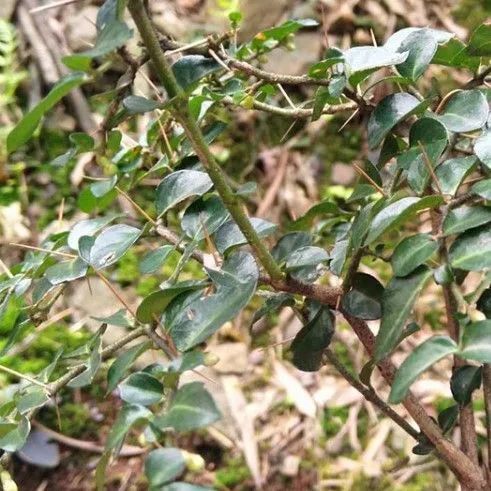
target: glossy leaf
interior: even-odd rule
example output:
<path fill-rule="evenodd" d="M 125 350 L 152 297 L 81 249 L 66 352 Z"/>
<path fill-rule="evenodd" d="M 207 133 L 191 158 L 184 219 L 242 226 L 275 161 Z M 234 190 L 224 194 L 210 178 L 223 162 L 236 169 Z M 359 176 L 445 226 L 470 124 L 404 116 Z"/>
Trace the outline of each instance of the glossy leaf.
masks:
<path fill-rule="evenodd" d="M 68 246 L 72 249 L 78 251 L 78 242 L 82 236 L 92 236 L 102 229 L 116 218 L 117 218 L 117 215 L 107 215 L 107 216 L 90 219 L 82 220 L 78 222 L 73 226 L 68 235 L 67 242 Z"/>
<path fill-rule="evenodd" d="M 166 413 L 155 417 L 153 424 L 160 429 L 172 428 L 178 431 L 187 431 L 197 429 L 211 424 L 220 419 L 221 415 L 212 398 L 201 382 L 194 382 L 183 385 L 179 388 L 172 400 Z"/>
<path fill-rule="evenodd" d="M 0 419 L 0 448 L 6 452 L 14 452 L 22 448 L 25 444 L 31 428 L 29 419 L 25 416 L 21 416 L 19 420 L 14 423 L 10 422 L 2 422 Z"/>
<path fill-rule="evenodd" d="M 247 305 L 255 291 L 259 275 L 258 268 L 252 256 L 248 252 L 239 251 L 229 256 L 223 265 L 221 270 L 208 270 L 208 273 L 215 285 L 215 292 L 210 295 L 196 298 L 180 309 L 172 320 L 166 319 L 165 325 L 178 350 L 186 351 L 204 341 L 215 332 L 226 322 L 230 321 Z"/>
<path fill-rule="evenodd" d="M 185 200 L 191 197 L 200 196 L 210 190 L 213 184 L 207 173 L 194 170 L 185 169 L 171 173 L 163 179 L 157 188 L 156 195 L 156 206 L 158 214 L 163 214 L 173 207 Z"/>
<path fill-rule="evenodd" d="M 479 196 L 487 200 L 491 200 L 491 179 L 485 179 L 478 182 L 477 182 L 471 187 L 470 192 Z"/>
<path fill-rule="evenodd" d="M 126 402 L 132 404 L 136 404 L 146 406 L 157 403 L 162 399 L 164 390 L 163 384 L 158 379 L 147 373 L 143 372 L 137 372 L 132 374 L 119 385 L 120 398 Z"/>
<path fill-rule="evenodd" d="M 482 368 L 470 365 L 465 365 L 455 369 L 450 380 L 450 386 L 454 400 L 464 407 L 471 402 L 472 393 L 480 388 L 482 375 Z"/>
<path fill-rule="evenodd" d="M 353 275 L 351 290 L 344 295 L 341 303 L 342 309 L 352 316 L 366 320 L 373 320 L 381 318 L 381 304 L 384 288 L 382 284 L 374 277 L 365 273 L 358 272 Z"/>
<path fill-rule="evenodd" d="M 368 123 L 368 140 L 370 148 L 374 148 L 378 146 L 392 129 L 396 125 L 410 115 L 421 110 L 426 106 L 426 102 L 421 102 L 415 97 L 407 93 L 396 93 L 387 96 L 379 103 L 371 114 Z"/>
<path fill-rule="evenodd" d="M 363 46 L 350 48 L 344 52 L 344 56 L 346 71 L 350 80 L 354 74 L 388 66 L 397 65 L 404 62 L 409 54 L 407 53 L 398 53 L 385 47 Z"/>
<path fill-rule="evenodd" d="M 151 344 L 148 342 L 144 342 L 128 348 L 125 352 L 118 356 L 111 365 L 108 370 L 107 377 L 107 392 L 109 393 L 113 391 L 124 377 L 126 373 L 134 362 L 145 350 L 149 348 Z"/>
<path fill-rule="evenodd" d="M 474 151 L 480 161 L 490 169 L 491 169 L 491 130 L 487 130 L 475 140 L 474 145 Z"/>
<path fill-rule="evenodd" d="M 435 174 L 443 194 L 453 195 L 457 192 L 458 188 L 463 180 L 474 168 L 478 160 L 473 156 L 468 156 L 466 157 L 462 157 L 447 159 L 436 168 Z"/>
<path fill-rule="evenodd" d="M 461 207 L 450 210 L 443 221 L 442 227 L 444 235 L 458 234 L 465 231 L 485 224 L 491 221 L 491 208 L 483 206 L 461 206 Z"/>
<path fill-rule="evenodd" d="M 411 312 L 416 298 L 427 280 L 431 275 L 431 270 L 424 266 L 420 266 L 408 276 L 402 278 L 394 277 L 387 285 L 382 298 L 382 319 L 379 331 L 376 338 L 374 354 L 375 361 L 379 361 L 389 354 L 396 346 L 404 327 L 405 323 Z"/>
<path fill-rule="evenodd" d="M 68 387 L 75 388 L 85 387 L 91 383 L 95 375 L 100 367 L 102 359 L 101 356 L 101 337 L 102 336 L 98 335 L 95 340 L 92 347 L 89 357 L 85 364 L 85 369 L 78 375 L 70 380 L 70 381 L 67 385 Z"/>
<path fill-rule="evenodd" d="M 150 99 L 140 96 L 132 96 L 134 95 L 126 97 L 122 102 L 122 103 L 129 113 L 130 114 L 142 114 L 153 111 L 161 106 L 160 104 Z"/>
<path fill-rule="evenodd" d="M 407 276 L 419 266 L 425 263 L 438 249 L 438 243 L 427 234 L 421 233 L 404 239 L 397 245 L 392 256 L 391 261 L 392 266 L 395 276 Z"/>
<path fill-rule="evenodd" d="M 75 280 L 83 277 L 87 274 L 88 266 L 81 258 L 75 258 L 77 259 L 60 262 L 48 268 L 45 273 L 46 278 L 50 281 L 51 284 L 55 285 Z"/>
<path fill-rule="evenodd" d="M 202 281 L 186 280 L 165 287 L 150 294 L 143 299 L 138 308 L 136 314 L 137 319 L 143 323 L 150 323 L 160 318 L 165 309 L 174 298 L 185 292 L 203 289 L 208 284 Z"/>
<path fill-rule="evenodd" d="M 452 33 L 446 31 L 428 28 L 409 27 L 398 30 L 391 35 L 384 44 L 385 48 L 395 51 L 399 50 L 402 44 L 411 36 L 416 33 L 419 33 L 423 31 L 428 34 L 431 35 L 435 42 L 439 44 L 444 44 L 450 41 L 455 35 Z"/>
<path fill-rule="evenodd" d="M 123 308 L 110 315 L 106 316 L 92 316 L 90 317 L 102 323 L 115 326 L 124 327 L 133 327 L 134 323 L 133 319 L 128 316 L 127 309 Z"/>
<path fill-rule="evenodd" d="M 133 31 L 123 22 L 117 19 L 114 19 L 105 25 L 99 32 L 94 46 L 90 50 L 63 57 L 63 63 L 70 68 L 87 69 L 90 65 L 90 60 L 94 58 L 98 58 L 106 55 L 114 51 L 124 45 L 133 36 Z"/>
<path fill-rule="evenodd" d="M 106 442 L 106 449 L 110 450 L 119 447 L 123 442 L 129 430 L 135 425 L 139 423 L 148 421 L 153 415 L 146 407 L 139 405 L 125 404 L 119 413 L 111 429 Z"/>
<path fill-rule="evenodd" d="M 415 348 L 405 360 L 397 371 L 394 379 L 388 401 L 392 404 L 400 403 L 406 396 L 411 385 L 418 376 L 438 361 L 447 356 L 456 353 L 458 348 L 455 342 L 447 336 L 434 336 Z"/>
<path fill-rule="evenodd" d="M 459 356 L 465 359 L 477 361 L 483 363 L 491 363 L 491 320 L 484 320 L 466 325 L 463 333 Z"/>
<path fill-rule="evenodd" d="M 214 59 L 205 57 L 201 55 L 188 55 L 182 57 L 172 65 L 172 69 L 179 85 L 184 89 L 188 89 L 202 78 L 220 69 L 220 66 Z"/>
<path fill-rule="evenodd" d="M 169 255 L 174 249 L 174 247 L 170 245 L 164 245 L 147 253 L 142 259 L 139 264 L 139 269 L 142 274 L 149 274 L 154 273 L 160 270 Z"/>
<path fill-rule="evenodd" d="M 292 363 L 299 369 L 303 371 L 310 372 L 319 370 L 322 364 L 322 357 L 325 350 L 330 344 L 334 331 L 334 316 L 328 307 L 319 305 L 314 305 L 310 319 L 300 331 L 296 335 L 290 347 L 293 354 Z"/>
<path fill-rule="evenodd" d="M 10 132 L 7 137 L 7 151 L 11 153 L 28 141 L 36 129 L 43 116 L 73 89 L 79 86 L 86 81 L 86 76 L 81 72 L 72 73 L 61 79 L 41 101 L 22 118 Z"/>
<path fill-rule="evenodd" d="M 470 230 L 458 236 L 451 246 L 449 252 L 449 257 L 452 267 L 468 271 L 479 271 L 487 268 L 491 268 L 491 225 L 487 225 Z"/>
<path fill-rule="evenodd" d="M 476 130 L 482 128 L 488 119 L 489 107 L 486 98 L 480 90 L 475 89 L 473 90 L 465 90 L 458 92 L 450 98 L 441 114 L 438 118 L 450 131 L 457 132 L 466 132 Z"/>
<path fill-rule="evenodd" d="M 430 63 L 437 49 L 438 44 L 434 37 L 429 30 L 423 29 L 409 34 L 404 40 L 398 48 L 398 52 L 403 53 L 408 52 L 408 56 L 404 62 L 397 65 L 398 72 L 403 76 L 414 81 L 418 79 L 424 72 Z"/>
<path fill-rule="evenodd" d="M 369 244 L 386 232 L 396 227 L 411 217 L 417 212 L 428 208 L 432 208 L 442 203 L 442 196 L 427 196 L 423 198 L 411 197 L 403 198 L 392 203 L 384 208 L 373 218 L 367 238 L 365 242 Z"/>
<path fill-rule="evenodd" d="M 222 225 L 213 235 L 215 245 L 220 254 L 225 254 L 230 248 L 241 245 L 248 243 L 238 226 L 233 220 L 229 220 Z M 260 237 L 265 237 L 275 232 L 277 228 L 275 224 L 260 218 L 252 217 L 250 221 L 255 230 Z"/>
<path fill-rule="evenodd" d="M 324 262 L 328 261 L 329 257 L 328 253 L 322 248 L 315 246 L 306 246 L 295 250 L 286 259 L 285 269 L 294 277 L 298 276 L 299 273 L 302 277 L 306 268 L 310 270 L 312 268 L 316 269 L 318 265 L 322 264 Z"/>
<path fill-rule="evenodd" d="M 274 259 L 279 263 L 283 263 L 290 254 L 295 251 L 301 248 L 312 245 L 312 237 L 309 233 L 305 232 L 292 232 L 286 234 L 280 238 L 272 250 L 271 253 Z"/>
<path fill-rule="evenodd" d="M 209 196 L 211 197 L 198 199 L 187 208 L 183 216 L 181 223 L 181 227 L 187 236 L 196 240 L 201 240 L 215 232 L 229 217 L 229 213 L 218 196 Z"/>
<path fill-rule="evenodd" d="M 151 487 L 160 489 L 160 487 L 180 476 L 185 470 L 186 466 L 182 451 L 176 448 L 161 448 L 151 451 L 147 456 L 144 463 L 145 475 L 147 478 Z"/>
<path fill-rule="evenodd" d="M 96 238 L 91 245 L 88 242 L 89 247 L 83 253 L 80 249 L 81 256 L 92 266 L 96 269 L 101 269 L 109 266 L 117 262 L 136 241 L 140 236 L 141 230 L 131 226 L 123 224 L 117 224 L 109 227 L 103 230 Z"/>

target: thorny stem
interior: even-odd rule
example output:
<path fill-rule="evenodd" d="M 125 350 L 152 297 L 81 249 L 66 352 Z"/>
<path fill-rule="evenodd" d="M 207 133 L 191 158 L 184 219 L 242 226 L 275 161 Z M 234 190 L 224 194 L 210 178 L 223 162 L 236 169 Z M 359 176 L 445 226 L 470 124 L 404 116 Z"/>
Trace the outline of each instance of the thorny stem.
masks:
<path fill-rule="evenodd" d="M 262 265 L 274 281 L 282 280 L 283 273 L 263 242 L 257 234 L 245 212 L 239 199 L 230 187 L 220 167 L 210 150 L 197 123 L 189 113 L 186 96 L 176 80 L 170 66 L 161 49 L 157 36 L 141 0 L 129 0 L 128 8 L 139 31 L 146 48 L 158 75 L 169 96 L 174 102 L 171 107 L 171 111 L 176 119 L 182 126 L 198 157 L 206 169 L 219 195 L 247 241 L 253 249 Z"/>

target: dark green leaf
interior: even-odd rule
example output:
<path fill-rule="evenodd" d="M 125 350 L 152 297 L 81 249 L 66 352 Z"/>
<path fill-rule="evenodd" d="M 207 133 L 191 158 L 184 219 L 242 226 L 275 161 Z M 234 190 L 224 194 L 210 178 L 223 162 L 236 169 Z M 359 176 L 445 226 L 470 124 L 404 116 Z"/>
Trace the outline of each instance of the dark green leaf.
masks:
<path fill-rule="evenodd" d="M 295 230 L 306 230 L 311 228 L 313 220 L 318 216 L 335 215 L 342 215 L 344 212 L 333 202 L 329 200 L 326 200 L 316 204 L 312 207 L 302 216 L 297 219 L 290 225 L 290 229 Z"/>
<path fill-rule="evenodd" d="M 108 316 L 99 317 L 97 316 L 90 316 L 94 319 L 102 323 L 122 327 L 132 327 L 135 323 L 128 317 L 127 309 L 123 308 Z"/>
<path fill-rule="evenodd" d="M 474 156 L 468 156 L 466 157 L 454 158 L 446 160 L 437 167 L 435 171 L 435 174 L 438 180 L 441 190 L 443 194 L 453 195 L 457 192 L 458 188 L 463 180 L 474 168 L 477 160 Z"/>
<path fill-rule="evenodd" d="M 139 269 L 142 274 L 150 274 L 159 271 L 165 262 L 170 253 L 174 250 L 174 247 L 169 245 L 165 245 L 158 248 L 147 253 L 142 259 L 139 264 Z"/>
<path fill-rule="evenodd" d="M 78 251 L 78 242 L 82 236 L 93 236 L 100 230 L 113 221 L 118 215 L 109 215 L 107 216 L 91 219 L 82 220 L 76 223 L 72 228 L 68 236 L 67 241 L 68 246 L 72 249 Z"/>
<path fill-rule="evenodd" d="M 75 258 L 77 259 L 60 262 L 48 268 L 45 273 L 46 278 L 50 281 L 51 284 L 56 285 L 61 283 L 75 280 L 84 277 L 87 272 L 88 266 L 81 258 Z"/>
<path fill-rule="evenodd" d="M 152 100 L 139 96 L 132 96 L 134 95 L 126 97 L 122 102 L 122 103 L 129 113 L 130 114 L 142 114 L 153 111 L 161 106 L 160 104 Z"/>
<path fill-rule="evenodd" d="M 488 288 L 483 292 L 478 300 L 476 305 L 478 309 L 479 310 L 484 314 L 486 318 L 491 319 L 491 288 Z"/>
<path fill-rule="evenodd" d="M 482 372 L 482 368 L 480 367 L 468 365 L 464 365 L 455 369 L 451 377 L 450 386 L 454 400 L 464 407 L 471 402 L 472 393 L 474 390 L 478 390 L 481 384 Z"/>
<path fill-rule="evenodd" d="M 160 429 L 172 428 L 178 431 L 189 431 L 209 425 L 217 421 L 221 416 L 211 396 L 201 382 L 193 382 L 181 386 L 173 398 L 166 413 L 155 418 L 153 423 Z"/>
<path fill-rule="evenodd" d="M 450 131 L 457 132 L 466 132 L 476 130 L 482 128 L 488 119 L 489 107 L 486 98 L 480 90 L 475 89 L 473 90 L 464 90 L 453 95 L 445 106 L 443 112 L 438 118 Z"/>
<path fill-rule="evenodd" d="M 455 35 L 446 31 L 427 28 L 409 27 L 402 29 L 398 30 L 388 38 L 384 45 L 384 47 L 393 51 L 397 51 L 407 38 L 415 33 L 423 31 L 431 35 L 435 41 L 439 44 L 447 43 Z"/>
<path fill-rule="evenodd" d="M 450 210 L 444 220 L 442 226 L 444 235 L 458 234 L 465 231 L 485 224 L 491 221 L 491 208 L 483 206 L 461 206 L 461 207 Z"/>
<path fill-rule="evenodd" d="M 212 58 L 207 58 L 201 55 L 188 55 L 182 57 L 171 66 L 178 83 L 183 89 L 187 89 L 204 77 L 220 69 L 220 65 Z"/>
<path fill-rule="evenodd" d="M 476 183 L 472 186 L 470 191 L 474 194 L 475 194 L 487 200 L 491 200 L 491 179 L 485 179 Z"/>
<path fill-rule="evenodd" d="M 287 306 L 293 306 L 295 303 L 294 297 L 287 293 L 278 293 L 271 296 L 267 297 L 263 305 L 255 312 L 251 323 L 253 324 L 263 317 L 271 313 L 275 313 L 281 308 Z"/>
<path fill-rule="evenodd" d="M 89 385 L 92 381 L 96 373 L 100 366 L 102 360 L 101 355 L 101 337 L 99 334 L 96 338 L 89 357 L 85 365 L 86 368 L 78 375 L 72 379 L 66 386 L 73 388 L 78 388 L 83 387 Z"/>
<path fill-rule="evenodd" d="M 396 125 L 407 117 L 426 108 L 427 102 L 421 102 L 415 97 L 407 93 L 396 93 L 387 96 L 380 102 L 370 116 L 368 123 L 368 140 L 370 148 L 374 148 L 378 146 L 392 129 Z"/>
<path fill-rule="evenodd" d="M 73 89 L 79 86 L 86 81 L 86 76 L 82 73 L 72 73 L 61 79 L 41 101 L 22 118 L 10 132 L 7 137 L 7 150 L 9 154 L 28 141 L 36 129 L 42 117 L 66 95 Z"/>
<path fill-rule="evenodd" d="M 314 306 L 314 312 L 310 319 L 298 333 L 292 343 L 290 348 L 293 353 L 292 363 L 300 370 L 310 372 L 319 370 L 322 363 L 322 357 L 325 350 L 330 344 L 334 331 L 334 316 L 328 307 L 319 305 Z"/>
<path fill-rule="evenodd" d="M 409 34 L 400 45 L 398 52 L 402 53 L 409 52 L 406 60 L 402 63 L 397 65 L 398 72 L 403 76 L 413 81 L 417 80 L 424 72 L 430 63 L 437 49 L 438 44 L 434 37 L 429 30 L 423 29 Z"/>
<path fill-rule="evenodd" d="M 213 236 L 216 247 L 220 254 L 225 254 L 230 248 L 248 243 L 247 241 L 237 225 L 233 220 L 229 220 L 222 225 L 214 234 Z M 265 237 L 274 233 L 277 228 L 275 224 L 260 218 L 252 217 L 250 221 L 256 232 L 261 237 Z"/>
<path fill-rule="evenodd" d="M 474 145 L 474 151 L 480 161 L 490 169 L 491 169 L 491 130 L 487 130 L 475 140 Z"/>
<path fill-rule="evenodd" d="M 281 237 L 271 251 L 272 255 L 276 261 L 281 263 L 284 262 L 289 255 L 296 250 L 304 247 L 312 245 L 312 238 L 310 234 L 306 232 L 291 232 Z"/>
<path fill-rule="evenodd" d="M 148 342 L 144 342 L 129 348 L 116 359 L 111 365 L 108 370 L 107 377 L 107 393 L 112 392 L 124 377 L 126 373 L 137 358 L 147 349 L 152 345 Z"/>
<path fill-rule="evenodd" d="M 19 395 L 16 399 L 16 406 L 20 414 L 24 414 L 35 408 L 40 408 L 50 400 L 50 396 L 41 388 L 32 388 L 27 390 L 24 394 Z"/>
<path fill-rule="evenodd" d="M 449 257 L 452 267 L 469 271 L 479 271 L 487 268 L 491 268 L 491 225 L 487 225 L 470 230 L 458 236 L 451 246 L 449 252 Z"/>
<path fill-rule="evenodd" d="M 30 424 L 29 419 L 25 416 L 21 416 L 20 420 L 13 424 L 10 422 L 0 422 L 0 448 L 6 452 L 14 452 L 22 448 L 26 441 L 30 431 Z"/>
<path fill-rule="evenodd" d="M 161 448 L 151 451 L 145 459 L 145 474 L 151 487 L 159 488 L 165 484 L 179 477 L 184 471 L 186 467 L 182 451 L 176 448 L 170 448 Z"/>
<path fill-rule="evenodd" d="M 483 363 L 491 363 L 491 320 L 484 320 L 466 325 L 464 329 L 459 356 L 469 360 L 474 360 Z"/>
<path fill-rule="evenodd" d="M 98 34 L 95 45 L 89 50 L 72 55 L 64 56 L 63 63 L 70 68 L 76 66 L 90 66 L 90 59 L 96 58 L 104 56 L 121 47 L 132 37 L 133 31 L 123 22 L 117 19 L 114 19 L 106 24 Z"/>
<path fill-rule="evenodd" d="M 137 372 L 132 374 L 119 385 L 119 390 L 121 399 L 128 403 L 146 406 L 157 403 L 163 398 L 164 386 L 158 379 L 147 373 L 143 372 Z"/>
<path fill-rule="evenodd" d="M 208 283 L 201 281 L 187 280 L 170 285 L 152 293 L 145 297 L 138 307 L 136 314 L 138 320 L 143 323 L 150 323 L 160 318 L 166 308 L 173 299 L 184 292 L 203 289 Z"/>
<path fill-rule="evenodd" d="M 219 197 L 214 195 L 209 197 L 204 197 L 195 201 L 186 209 L 181 222 L 181 227 L 187 236 L 196 240 L 201 240 L 212 234 L 229 218 L 229 214 Z"/>
<path fill-rule="evenodd" d="M 178 350 L 186 351 L 204 341 L 222 326 L 226 322 L 234 318 L 248 303 L 255 291 L 259 275 L 257 266 L 252 256 L 248 252 L 239 251 L 229 256 L 223 265 L 221 270 L 208 270 L 209 275 L 214 283 L 216 288 L 214 294 L 194 299 L 177 313 L 172 320 L 166 318 L 165 324 Z"/>
<path fill-rule="evenodd" d="M 209 191 L 213 185 L 207 173 L 199 171 L 186 169 L 171 173 L 163 179 L 157 188 L 156 195 L 156 206 L 158 214 L 163 214 L 176 205 L 188 198 L 202 195 Z"/>
<path fill-rule="evenodd" d="M 396 227 L 408 219 L 416 213 L 421 210 L 438 206 L 444 199 L 440 196 L 427 196 L 423 198 L 411 197 L 403 198 L 392 203 L 384 208 L 373 218 L 368 235 L 366 240 L 366 244 L 370 244 L 382 234 Z"/>
<path fill-rule="evenodd" d="M 417 296 L 427 280 L 431 275 L 431 270 L 424 266 L 420 266 L 409 275 L 403 278 L 394 277 L 386 287 L 382 299 L 382 319 L 379 331 L 376 338 L 374 357 L 377 362 L 389 354 L 396 346 L 400 337 L 407 319 L 410 314 Z"/>
<path fill-rule="evenodd" d="M 411 352 L 402 364 L 396 373 L 392 386 L 389 398 L 389 402 L 392 404 L 400 403 L 406 396 L 411 385 L 418 376 L 438 361 L 447 356 L 456 353 L 458 349 L 456 344 L 452 339 L 447 336 L 434 336 L 424 342 Z"/>
<path fill-rule="evenodd" d="M 381 304 L 384 288 L 382 284 L 374 277 L 365 273 L 358 272 L 353 275 L 351 290 L 343 296 L 341 305 L 344 311 L 355 317 L 366 320 L 373 320 L 381 318 Z"/>
<path fill-rule="evenodd" d="M 361 80 L 353 78 L 353 75 L 369 71 L 387 66 L 398 65 L 406 60 L 408 53 L 398 53 L 384 47 L 364 46 L 350 48 L 345 51 L 344 55 L 346 72 L 351 83 L 355 85 Z"/>
<path fill-rule="evenodd" d="M 119 224 L 108 227 L 101 232 L 96 238 L 90 250 L 90 255 L 88 259 L 89 264 L 96 269 L 101 269 L 109 266 L 117 262 L 136 241 L 140 236 L 141 230 L 131 226 L 123 224 Z"/>
<path fill-rule="evenodd" d="M 392 266 L 395 276 L 405 276 L 409 274 L 419 266 L 425 263 L 438 249 L 438 243 L 427 234 L 421 233 L 404 239 L 396 246 L 391 261 Z"/>
<path fill-rule="evenodd" d="M 306 246 L 295 250 L 287 257 L 285 267 L 287 272 L 294 273 L 298 270 L 307 267 L 315 267 L 329 259 L 328 253 L 322 248 L 315 246 Z"/>
<path fill-rule="evenodd" d="M 153 415 L 145 406 L 137 405 L 125 404 L 119 413 L 117 418 L 114 423 L 108 436 L 106 443 L 106 449 L 110 450 L 119 447 L 123 442 L 128 431 L 135 425 L 140 422 L 147 422 Z"/>
<path fill-rule="evenodd" d="M 438 415 L 438 423 L 441 429 L 443 434 L 445 434 L 453 428 L 457 422 L 459 414 L 459 409 L 458 405 L 454 405 L 449 407 L 442 410 Z"/>

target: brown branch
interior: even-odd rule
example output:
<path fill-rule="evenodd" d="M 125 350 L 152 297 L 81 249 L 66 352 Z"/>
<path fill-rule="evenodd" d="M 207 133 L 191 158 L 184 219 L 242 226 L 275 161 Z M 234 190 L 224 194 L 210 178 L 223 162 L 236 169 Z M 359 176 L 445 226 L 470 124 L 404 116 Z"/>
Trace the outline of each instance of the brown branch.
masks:
<path fill-rule="evenodd" d="M 364 398 L 376 406 L 383 413 L 391 419 L 403 429 L 407 433 L 418 441 L 420 436 L 419 432 L 416 430 L 403 418 L 378 396 L 376 392 L 371 388 L 364 385 L 349 372 L 346 368 L 331 350 L 327 349 L 325 353 L 326 359 L 330 362 L 349 384 L 362 394 Z"/>
<path fill-rule="evenodd" d="M 487 446 L 487 465 L 488 483 L 491 487 L 491 364 L 483 364 L 483 387 L 486 418 Z"/>

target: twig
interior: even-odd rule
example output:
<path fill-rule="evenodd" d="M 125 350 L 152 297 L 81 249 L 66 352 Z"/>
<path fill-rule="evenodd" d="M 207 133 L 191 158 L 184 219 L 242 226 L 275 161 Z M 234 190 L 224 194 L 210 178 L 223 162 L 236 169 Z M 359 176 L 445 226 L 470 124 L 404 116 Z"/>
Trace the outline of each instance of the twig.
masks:
<path fill-rule="evenodd" d="M 491 364 L 483 364 L 483 387 L 486 416 L 487 447 L 487 462 L 488 474 L 491 470 Z"/>
<path fill-rule="evenodd" d="M 418 431 L 414 428 L 396 412 L 379 397 L 373 389 L 364 385 L 352 375 L 349 371 L 329 348 L 325 352 L 325 357 L 336 369 L 348 383 L 364 396 L 364 398 L 372 403 L 397 424 L 407 433 L 417 440 L 419 440 L 420 435 Z"/>
<path fill-rule="evenodd" d="M 102 446 L 90 441 L 76 439 L 57 432 L 34 420 L 32 423 L 34 427 L 38 428 L 39 430 L 48 435 L 50 439 L 69 447 L 84 451 L 100 454 L 104 453 L 106 449 Z M 140 455 L 146 452 L 145 448 L 124 444 L 118 454 L 121 457 L 132 457 Z"/>
<path fill-rule="evenodd" d="M 358 164 L 354 163 L 353 162 L 353 166 L 357 173 L 359 174 L 369 181 L 371 185 L 373 185 L 377 190 L 379 192 L 385 197 L 386 197 L 386 193 L 383 189 L 383 188 L 378 185 Z"/>
<path fill-rule="evenodd" d="M 275 176 L 272 183 L 268 188 L 266 193 L 263 198 L 256 211 L 256 216 L 263 217 L 266 212 L 270 209 L 275 200 L 276 196 L 285 176 L 288 162 L 288 153 L 286 149 L 282 149 L 279 160 L 278 168 L 276 170 Z"/>
<path fill-rule="evenodd" d="M 436 175 L 432 164 L 429 158 L 425 148 L 420 141 L 418 143 L 423 156 L 423 160 L 432 179 L 439 193 L 439 194 L 443 194 L 441 186 L 439 181 Z"/>
<path fill-rule="evenodd" d="M 31 383 L 39 386 L 46 390 L 49 394 L 49 387 L 45 384 L 29 376 L 16 371 L 10 368 L 0 365 L 0 371 L 2 371 L 22 380 L 25 380 Z"/>

